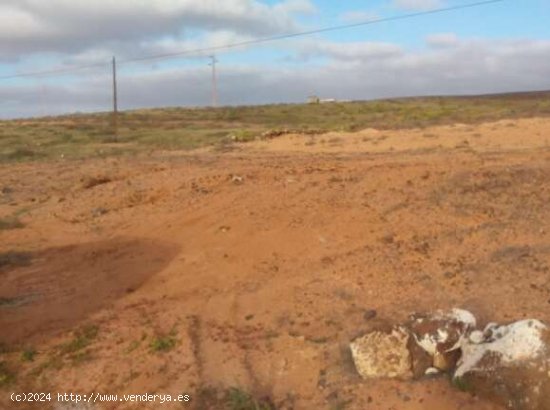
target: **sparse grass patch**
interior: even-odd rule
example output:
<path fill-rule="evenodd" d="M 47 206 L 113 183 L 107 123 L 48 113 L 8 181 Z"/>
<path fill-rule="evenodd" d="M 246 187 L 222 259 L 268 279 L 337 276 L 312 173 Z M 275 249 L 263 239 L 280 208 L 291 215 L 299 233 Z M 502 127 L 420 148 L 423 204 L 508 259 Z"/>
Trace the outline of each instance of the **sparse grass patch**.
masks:
<path fill-rule="evenodd" d="M 91 324 L 83 327 L 74 332 L 74 336 L 71 341 L 61 346 L 60 351 L 63 354 L 74 354 L 79 351 L 89 346 L 96 338 L 98 334 L 99 330 L 98 326 Z"/>
<path fill-rule="evenodd" d="M 32 370 L 31 375 L 38 376 L 46 370 L 60 370 L 63 366 L 63 361 L 61 357 L 57 354 L 48 357 L 47 359 Z"/>
<path fill-rule="evenodd" d="M 32 255 L 28 252 L 23 252 L 9 251 L 4 253 L 0 253 L 0 272 L 3 268 L 10 267 L 27 266 L 31 263 Z"/>
<path fill-rule="evenodd" d="M 47 159 L 64 159 L 128 155 L 153 149 L 185 150 L 208 146 L 215 146 L 232 134 L 236 135 L 238 141 L 248 141 L 269 130 L 316 130 L 323 132 L 347 130 L 352 131 L 368 128 L 393 129 L 422 128 L 437 125 L 451 125 L 455 123 L 471 124 L 508 119 L 512 120 L 507 126 L 515 126 L 513 119 L 550 116 L 549 92 L 470 97 L 450 97 L 412 98 L 372 101 L 362 101 L 328 104 L 280 104 L 260 106 L 205 108 L 168 108 L 120 112 L 119 133 L 117 140 L 112 139 L 112 117 L 110 113 L 68 115 L 56 117 L 6 121 L 0 121 L 0 162 L 33 161 Z"/>
<path fill-rule="evenodd" d="M 349 401 L 339 401 L 335 403 L 331 404 L 330 410 L 345 410 L 351 402 L 351 401 L 347 400 Z"/>
<path fill-rule="evenodd" d="M 257 399 L 245 391 L 238 388 L 230 388 L 227 393 L 226 397 L 226 401 L 228 409 L 233 410 L 274 410 L 274 406 L 267 399 L 261 400 Z"/>
<path fill-rule="evenodd" d="M 198 409 L 242 410 L 276 410 L 270 398 L 264 398 L 260 399 L 255 397 L 241 388 L 233 387 L 225 390 L 221 390 L 213 387 L 204 387 L 197 390 L 195 402 Z"/>
<path fill-rule="evenodd" d="M 34 361 L 34 359 L 37 353 L 35 349 L 33 348 L 27 348 L 21 352 L 21 361 L 26 362 L 30 362 Z"/>
<path fill-rule="evenodd" d="M 24 224 L 20 221 L 18 217 L 14 216 L 7 216 L 9 217 L 0 218 L 0 230 L 7 230 L 20 229 L 24 227 Z"/>
<path fill-rule="evenodd" d="M 6 344 L 4 342 L 0 342 L 0 354 L 10 353 L 10 347 Z"/>
<path fill-rule="evenodd" d="M 74 365 L 78 365 L 91 360 L 92 358 L 91 352 L 88 350 L 82 350 L 84 351 L 79 351 L 69 356 L 70 362 Z"/>
<path fill-rule="evenodd" d="M 96 186 L 112 182 L 112 178 L 105 176 L 101 176 L 97 177 L 90 177 L 86 178 L 82 181 L 83 183 L 82 185 L 84 189 L 90 189 Z"/>
<path fill-rule="evenodd" d="M 248 142 L 254 140 L 256 137 L 257 133 L 253 131 L 249 130 L 237 130 L 230 134 L 230 137 L 232 141 L 239 142 Z"/>
<path fill-rule="evenodd" d="M 8 385 L 11 383 L 15 380 L 15 374 L 9 370 L 7 365 L 4 361 L 0 361 L 0 387 L 3 387 Z"/>
<path fill-rule="evenodd" d="M 36 158 L 42 156 L 38 151 L 27 148 L 18 148 L 8 152 L 0 156 L 0 159 L 3 159 L 7 161 L 22 161 Z"/>
<path fill-rule="evenodd" d="M 461 391 L 466 392 L 471 391 L 471 387 L 468 382 L 464 379 L 460 377 L 454 377 L 456 378 L 452 378 L 451 382 L 454 387 Z"/>
<path fill-rule="evenodd" d="M 141 344 L 141 340 L 133 340 L 125 350 L 125 353 L 128 354 L 137 349 Z"/>
<path fill-rule="evenodd" d="M 177 340 L 173 334 L 162 336 L 157 336 L 151 341 L 150 346 L 151 351 L 156 353 L 161 352 L 166 352 L 172 350 L 176 346 Z"/>

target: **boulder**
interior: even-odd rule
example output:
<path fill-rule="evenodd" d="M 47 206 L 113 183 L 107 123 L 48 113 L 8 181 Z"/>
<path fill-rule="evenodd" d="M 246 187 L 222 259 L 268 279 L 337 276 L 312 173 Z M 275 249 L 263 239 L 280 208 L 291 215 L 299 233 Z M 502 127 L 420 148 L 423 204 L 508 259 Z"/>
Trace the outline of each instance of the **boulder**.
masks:
<path fill-rule="evenodd" d="M 453 376 L 453 381 L 456 386 L 515 410 L 550 410 L 550 353 L 548 348 L 550 341 L 550 331 L 547 326 L 537 320 L 522 320 L 509 325 L 501 326 L 493 324 L 486 327 L 482 334 L 478 332 L 472 333 L 468 339 L 463 341 L 461 347 L 462 355 Z"/>
<path fill-rule="evenodd" d="M 463 340 L 467 338 L 468 333 L 476 327 L 476 319 L 470 312 L 460 309 L 454 309 L 449 312 L 439 311 L 433 314 L 425 315 L 413 315 L 406 327 L 412 332 L 408 347 L 411 353 L 414 378 L 419 378 L 427 374 L 433 374 L 441 371 L 446 372 L 453 369 L 460 356 L 460 348 Z"/>
<path fill-rule="evenodd" d="M 427 315 L 413 315 L 405 325 L 393 327 L 390 331 L 373 331 L 353 341 L 350 346 L 357 371 L 364 379 L 381 378 L 414 379 L 442 373 L 450 374 L 455 386 L 514 410 L 550 410 L 550 328 L 538 320 L 530 319 L 501 326 L 492 322 L 482 330 L 476 329 L 476 318 L 469 312 L 458 308 L 448 312 L 438 312 Z"/>
<path fill-rule="evenodd" d="M 408 379 L 412 378 L 411 365 L 411 358 L 408 346 L 410 335 L 406 328 L 399 326 L 393 328 L 389 331 L 373 331 L 353 341 L 350 346 L 353 359 L 357 370 L 360 376 L 366 379 L 379 378 L 387 378 Z"/>

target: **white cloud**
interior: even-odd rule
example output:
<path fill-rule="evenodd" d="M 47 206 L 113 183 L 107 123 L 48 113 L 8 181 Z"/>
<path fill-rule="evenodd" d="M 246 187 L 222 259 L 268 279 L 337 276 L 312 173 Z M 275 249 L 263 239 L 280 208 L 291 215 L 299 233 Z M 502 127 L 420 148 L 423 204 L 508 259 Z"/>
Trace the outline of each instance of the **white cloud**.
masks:
<path fill-rule="evenodd" d="M 234 51 L 234 49 L 218 50 L 208 51 L 209 48 L 215 49 L 221 45 L 241 43 L 254 39 L 249 35 L 241 35 L 231 31 L 225 31 L 221 30 L 208 32 L 199 37 L 189 40 L 171 37 L 157 38 L 140 42 L 139 44 L 131 44 L 125 45 L 123 50 L 119 50 L 115 55 L 123 57 L 118 59 L 122 61 L 127 58 L 139 57 L 144 55 L 149 56 L 158 56 L 174 54 L 181 54 L 181 58 L 191 58 L 226 53 Z M 79 65 L 95 64 L 99 61 L 109 61 L 113 54 L 113 48 L 97 47 L 83 52 L 68 56 L 63 60 L 63 64 L 68 67 Z M 192 52 L 199 49 L 206 49 L 206 51 L 200 52 Z M 237 49 L 241 50 L 247 49 L 243 46 Z M 183 53 L 188 50 L 190 53 Z"/>
<path fill-rule="evenodd" d="M 287 0 L 275 5 L 274 9 L 284 13 L 290 14 L 294 13 L 307 14 L 313 14 L 318 11 L 316 6 L 309 0 Z"/>
<path fill-rule="evenodd" d="M 438 8 L 443 7 L 444 4 L 442 0 L 393 0 L 393 6 L 399 8 L 409 10 L 429 10 Z"/>
<path fill-rule="evenodd" d="M 403 54 L 403 49 L 399 46 L 395 44 L 382 42 L 352 42 L 342 43 L 326 41 L 318 42 L 308 41 L 302 43 L 300 47 L 300 55 L 304 58 L 309 58 L 321 56 L 328 57 L 335 60 L 346 61 L 362 61 L 366 59 L 385 59 L 397 56 Z"/>
<path fill-rule="evenodd" d="M 454 33 L 439 33 L 430 35 L 426 38 L 426 42 L 430 47 L 439 48 L 443 48 L 457 46 L 459 42 L 458 36 Z"/>
<path fill-rule="evenodd" d="M 261 64 L 253 65 L 232 65 L 221 61 L 219 67 L 220 100 L 225 104 L 249 104 L 279 102 L 301 102 L 310 94 L 345 99 L 367 99 L 402 96 L 456 94 L 471 94 L 550 89 L 550 79 L 547 74 L 550 70 L 550 40 L 488 40 L 459 38 L 447 47 L 432 47 L 419 51 L 406 51 L 393 44 L 379 43 L 312 43 L 299 46 L 309 50 L 312 61 L 286 65 Z M 0 116 L 8 116 L 81 111 L 94 109 L 108 110 L 110 105 L 110 78 L 106 71 L 95 76 L 82 75 L 78 82 L 61 85 L 55 81 L 44 80 L 43 89 L 35 83 L 24 86 L 9 86 L 0 84 Z M 194 67 L 183 67 L 179 69 L 162 69 L 131 74 L 120 73 L 120 101 L 122 109 L 169 105 L 202 105 L 210 103 L 210 68 L 202 63 Z M 325 56 L 328 60 L 320 64 L 318 56 Z"/>
<path fill-rule="evenodd" d="M 9 5 L 4 5 L 0 4 L 0 39 L 11 40 L 15 39 L 41 35 L 47 32 L 52 33 L 55 31 L 53 27 L 41 22 L 38 17 L 28 12 Z"/>
<path fill-rule="evenodd" d="M 270 6 L 258 0 L 95 0 L 3 0 L 0 10 L 0 55 L 4 58 L 8 56 L 24 57 L 34 53 L 54 52 L 70 54 L 105 47 L 119 49 L 145 41 L 150 42 L 155 39 L 168 37 L 176 39 L 184 38 L 190 32 L 201 31 L 229 31 L 242 35 L 262 36 L 292 31 L 297 28 L 294 14 L 315 12 L 315 8 L 310 0 L 284 0 Z"/>

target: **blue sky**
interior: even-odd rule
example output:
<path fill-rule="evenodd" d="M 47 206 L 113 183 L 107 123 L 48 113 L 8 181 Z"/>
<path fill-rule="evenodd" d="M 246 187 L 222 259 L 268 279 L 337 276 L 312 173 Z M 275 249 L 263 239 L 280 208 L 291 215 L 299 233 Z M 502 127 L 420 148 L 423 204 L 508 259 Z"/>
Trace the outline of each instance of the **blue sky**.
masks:
<path fill-rule="evenodd" d="M 301 102 L 311 93 L 343 99 L 367 99 L 423 94 L 465 94 L 550 88 L 548 55 L 550 48 L 550 2 L 546 0 L 507 0 L 478 7 L 382 23 L 255 46 L 218 52 L 220 97 L 223 104 L 252 104 L 276 102 Z M 109 58 L 114 54 L 120 59 L 220 45 L 289 33 L 468 4 L 475 0 L 381 0 L 336 2 L 327 0 L 151 0 L 88 1 L 82 0 L 5 0 L 0 3 L 0 76 L 104 62 L 104 66 L 63 75 L 42 77 L 26 77 L 0 81 L 0 115 L 6 117 L 104 109 L 109 99 Z M 119 66 L 123 109 L 160 105 L 205 105 L 209 103 L 210 71 L 205 54 L 186 57 Z"/>
<path fill-rule="evenodd" d="M 504 2 L 474 8 L 427 16 L 404 21 L 386 23 L 362 29 L 361 28 L 337 34 L 339 39 L 352 41 L 361 38 L 367 38 L 375 40 L 396 42 L 413 47 L 422 45 L 424 37 L 432 33 L 452 31 L 460 36 L 477 36 L 489 38 L 500 38 L 520 36 L 538 38 L 550 38 L 550 26 L 547 21 L 550 16 L 550 2 L 543 0 L 508 0 Z M 405 10 L 392 6 L 391 2 L 381 0 L 369 1 L 349 0 L 345 2 L 334 2 L 326 0 L 317 0 L 316 5 L 322 12 L 322 24 L 333 24 L 336 18 L 350 11 L 365 11 L 372 12 L 382 17 L 387 17 L 417 10 Z M 462 5 L 472 3 L 472 1 L 457 0 L 453 1 L 441 2 L 443 7 Z"/>

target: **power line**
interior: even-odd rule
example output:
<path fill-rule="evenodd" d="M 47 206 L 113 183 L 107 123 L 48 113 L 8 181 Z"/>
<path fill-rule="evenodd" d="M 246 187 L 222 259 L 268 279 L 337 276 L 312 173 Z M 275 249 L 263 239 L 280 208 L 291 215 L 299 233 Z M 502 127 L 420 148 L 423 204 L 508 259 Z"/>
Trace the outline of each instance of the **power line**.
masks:
<path fill-rule="evenodd" d="M 371 20 L 363 22 L 328 27 L 311 30 L 285 34 L 276 36 L 260 38 L 256 39 L 216 46 L 184 50 L 178 52 L 152 55 L 120 60 L 117 64 L 124 64 L 155 60 L 166 59 L 192 54 L 208 53 L 235 48 L 269 42 L 335 31 L 388 22 L 408 19 L 422 16 L 431 15 L 477 7 L 507 1 L 505 0 L 486 0 L 467 4 L 436 9 L 390 17 Z M 4 80 L 28 77 L 54 75 L 103 66 L 109 63 L 96 63 L 87 65 L 70 67 L 46 71 L 24 73 L 5 76 L 0 76 L 0 80 Z"/>
<path fill-rule="evenodd" d="M 103 67 L 108 67 L 111 63 L 106 61 L 106 62 L 97 63 L 86 65 L 78 66 L 74 66 L 63 68 L 41 71 L 17 74 L 5 76 L 0 76 L 0 80 L 4 80 L 20 78 L 29 77 L 39 77 L 46 76 L 63 74 L 87 69 Z"/>
<path fill-rule="evenodd" d="M 121 62 L 127 63 L 161 59 L 170 58 L 188 54 L 194 54 L 217 51 L 262 43 L 275 41 L 298 37 L 358 27 L 411 18 L 476 7 L 506 1 L 504 0 L 487 0 L 474 3 L 419 12 L 385 18 L 377 19 L 356 23 L 329 27 L 312 30 L 286 34 L 229 44 L 204 48 L 185 50 L 179 52 L 147 56 L 124 60 Z"/>

